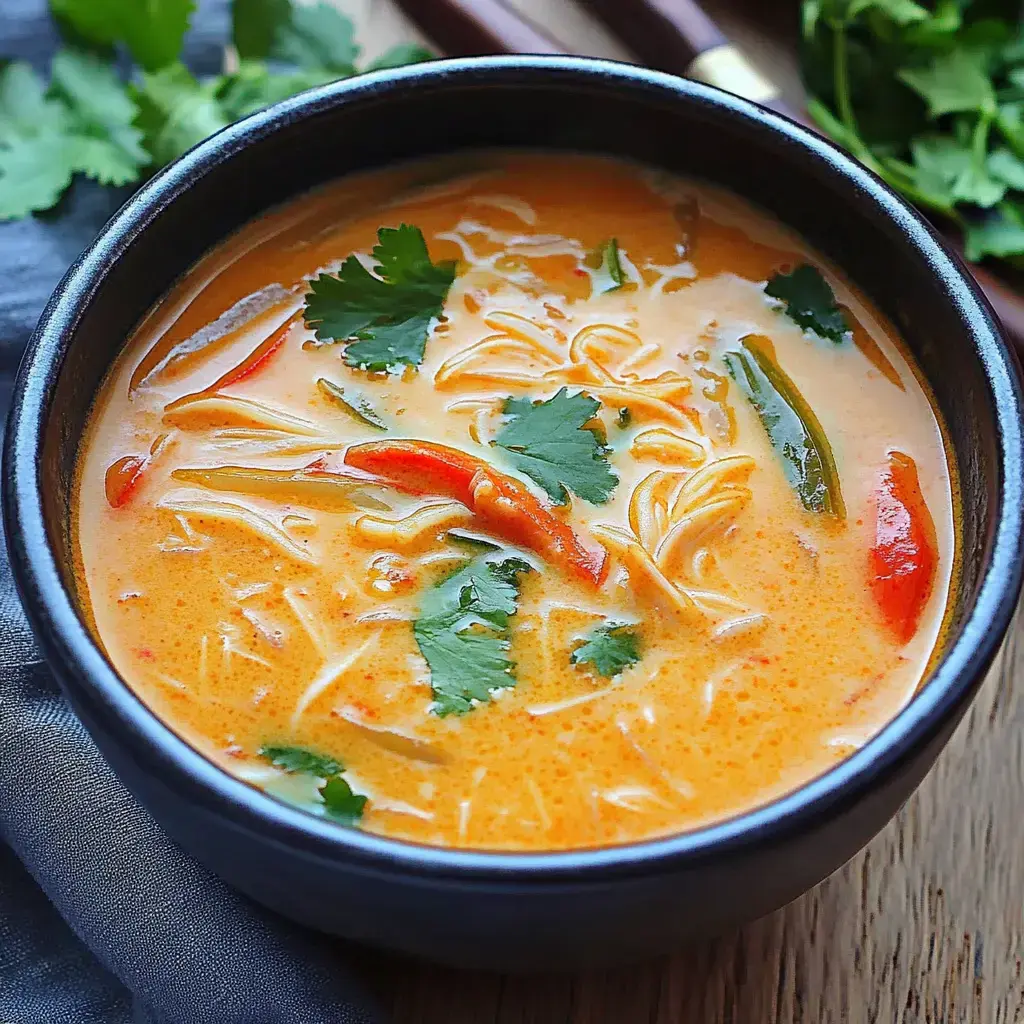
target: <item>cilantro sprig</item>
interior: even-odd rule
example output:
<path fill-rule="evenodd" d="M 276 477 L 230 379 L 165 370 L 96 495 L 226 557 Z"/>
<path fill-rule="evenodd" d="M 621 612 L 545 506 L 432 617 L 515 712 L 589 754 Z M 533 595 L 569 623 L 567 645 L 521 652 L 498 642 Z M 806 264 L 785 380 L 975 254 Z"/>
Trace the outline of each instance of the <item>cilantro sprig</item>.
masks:
<path fill-rule="evenodd" d="M 371 274 L 354 254 L 347 257 L 336 274 L 323 274 L 312 280 L 304 314 L 306 324 L 313 328 L 319 341 L 345 341 L 345 360 L 351 366 L 373 372 L 393 370 L 403 365 L 419 365 L 422 361 L 432 320 L 441 314 L 447 293 L 456 275 L 455 261 L 432 262 L 422 232 L 415 226 L 403 224 L 399 228 L 383 227 L 378 230 L 378 243 L 371 252 L 376 263 Z"/>
<path fill-rule="evenodd" d="M 504 450 L 510 463 L 537 483 L 557 505 L 567 503 L 569 490 L 588 502 L 599 504 L 608 500 L 619 480 L 608 463 L 607 449 L 599 440 L 594 431 L 586 426 L 596 415 L 601 402 L 582 393 L 571 395 L 565 387 L 548 400 L 534 402 L 527 398 L 508 398 L 502 408 L 507 420 L 493 442 Z"/>
<path fill-rule="evenodd" d="M 776 273 L 769 279 L 764 294 L 783 303 L 787 316 L 805 331 L 812 331 L 822 338 L 838 344 L 845 340 L 850 330 L 850 326 L 844 313 L 838 305 L 832 288 L 818 270 L 810 264 L 803 264 L 788 273 Z"/>
<path fill-rule="evenodd" d="M 570 662 L 575 665 L 590 666 L 595 673 L 606 678 L 614 678 L 641 659 L 642 646 L 640 632 L 627 623 L 613 622 L 595 627 L 570 654 Z"/>
<path fill-rule="evenodd" d="M 531 566 L 521 558 L 488 554 L 474 559 L 426 594 L 413 628 L 416 641 L 430 669 L 434 702 L 432 710 L 439 716 L 467 713 L 477 703 L 487 703 L 494 691 L 515 685 L 514 664 L 510 658 L 509 621 L 518 608 L 520 574 L 531 571 Z"/>
<path fill-rule="evenodd" d="M 931 3 L 908 0 L 804 0 L 802 62 L 811 115 L 825 132 L 915 204 L 961 227 L 966 256 L 974 262 L 989 257 L 1020 263 L 1024 258 L 1024 38 L 1018 5 L 977 0 L 941 0 Z"/>
<path fill-rule="evenodd" d="M 358 73 L 359 48 L 351 21 L 327 2 L 308 5 L 287 0 L 232 0 L 233 44 L 241 59 L 237 71 L 200 80 L 179 60 L 195 3 L 191 0 L 50 0 L 51 13 L 68 42 L 53 58 L 48 84 L 25 62 L 0 60 L 0 220 L 20 218 L 53 207 L 77 175 L 111 186 L 132 185 L 234 120 L 309 88 Z M 363 71 L 429 59 L 432 54 L 418 46 L 403 43 L 364 66 Z M 122 51 L 137 66 L 126 81 L 117 58 Z"/>
<path fill-rule="evenodd" d="M 354 793 L 343 775 L 344 767 L 339 760 L 302 748 L 287 746 L 263 746 L 258 754 L 286 773 L 308 775 L 324 781 L 318 788 L 324 815 L 341 824 L 353 825 L 361 818 L 367 803 L 367 797 Z"/>

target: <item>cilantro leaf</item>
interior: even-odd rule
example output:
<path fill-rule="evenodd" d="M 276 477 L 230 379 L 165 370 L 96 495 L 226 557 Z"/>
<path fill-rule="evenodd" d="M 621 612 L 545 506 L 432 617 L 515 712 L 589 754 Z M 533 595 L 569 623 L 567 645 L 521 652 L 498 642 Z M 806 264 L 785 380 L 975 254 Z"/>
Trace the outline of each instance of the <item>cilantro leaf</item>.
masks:
<path fill-rule="evenodd" d="M 978 261 L 986 257 L 1007 258 L 1024 254 L 1024 212 L 1016 203 L 1004 202 L 979 220 L 968 221 L 965 227 L 964 240 L 965 254 L 968 260 Z"/>
<path fill-rule="evenodd" d="M 361 818 L 368 800 L 366 796 L 355 794 L 346 779 L 340 774 L 329 776 L 319 792 L 323 800 L 325 815 L 340 824 L 353 825 Z"/>
<path fill-rule="evenodd" d="M 406 43 L 393 46 L 369 62 L 365 67 L 365 71 L 373 71 L 393 68 L 418 63 L 435 59 L 436 55 L 430 50 L 418 44 L 412 43 Z"/>
<path fill-rule="evenodd" d="M 241 61 L 238 71 L 218 79 L 214 95 L 224 115 L 230 119 L 238 119 L 303 91 L 334 81 L 338 76 L 335 72 L 325 69 L 302 69 L 286 73 L 276 73 L 260 61 Z"/>
<path fill-rule="evenodd" d="M 322 1 L 311 5 L 295 3 L 290 0 L 234 0 L 232 11 L 233 38 L 240 57 L 244 59 L 275 59 L 305 69 L 334 71 L 334 77 L 354 74 L 359 47 L 355 44 L 353 23 L 336 8 Z"/>
<path fill-rule="evenodd" d="M 832 341 L 838 344 L 843 342 L 850 328 L 845 315 L 836 302 L 836 298 L 829 284 L 816 268 L 808 264 L 802 264 L 789 273 L 775 273 L 765 287 L 765 294 L 784 303 L 786 314 L 802 329 L 812 331 L 824 339 Z"/>
<path fill-rule="evenodd" d="M 985 111 L 995 113 L 996 99 L 992 83 L 977 56 L 963 49 L 957 48 L 933 58 L 928 66 L 920 68 L 905 68 L 898 72 L 898 77 L 918 93 L 928 103 L 929 117 L 936 118 L 948 113 Z"/>
<path fill-rule="evenodd" d="M 146 71 L 155 71 L 177 62 L 194 7 L 194 0 L 67 0 L 50 0 L 51 10 L 60 23 L 71 27 L 80 38 L 101 46 L 121 43 L 127 47 L 135 61 Z"/>
<path fill-rule="evenodd" d="M 324 815 L 341 824 L 354 825 L 362 815 L 368 799 L 364 796 L 355 794 L 343 774 L 344 767 L 340 761 L 303 748 L 286 746 L 263 746 L 258 754 L 286 772 L 309 775 L 324 780 L 319 789 Z"/>
<path fill-rule="evenodd" d="M 344 766 L 335 759 L 312 752 L 303 748 L 284 746 L 264 746 L 259 751 L 259 755 L 285 771 L 317 776 L 325 779 L 342 771 Z"/>
<path fill-rule="evenodd" d="M 414 626 L 414 637 L 430 669 L 435 713 L 440 716 L 465 713 L 473 708 L 473 702 L 488 703 L 493 690 L 515 686 L 514 665 L 508 654 L 510 646 L 507 630 L 509 618 L 516 613 L 519 594 L 518 575 L 532 570 L 527 562 L 515 557 L 498 558 L 489 554 L 475 559 L 427 593 Z"/>
<path fill-rule="evenodd" d="M 241 61 L 265 59 L 270 56 L 276 37 L 290 25 L 293 5 L 291 0 L 232 0 L 231 10 L 232 22 L 232 41 Z"/>
<path fill-rule="evenodd" d="M 0 220 L 22 217 L 36 211 L 47 209 L 55 203 L 71 182 L 77 159 L 67 135 L 71 117 L 65 105 L 46 97 L 42 81 L 32 68 L 25 62 L 10 62 L 0 67 Z"/>
<path fill-rule="evenodd" d="M 442 313 L 445 299 L 457 272 L 454 261 L 432 263 L 420 228 L 404 224 L 397 228 L 380 227 L 373 253 L 376 264 L 372 275 L 353 254 L 346 259 L 336 275 L 323 274 L 311 281 L 304 316 L 307 325 L 313 328 L 319 341 L 346 341 L 345 360 L 351 366 L 374 372 L 389 371 L 401 365 L 417 365 L 422 361 L 431 321 Z"/>
<path fill-rule="evenodd" d="M 596 673 L 606 678 L 612 678 L 618 675 L 625 669 L 638 662 L 641 656 L 641 638 L 639 632 L 624 623 L 613 622 L 596 628 L 584 638 L 584 642 L 573 650 L 570 656 L 570 662 L 575 665 L 591 665 Z"/>
<path fill-rule="evenodd" d="M 77 169 L 104 184 L 123 185 L 137 179 L 142 168 L 151 161 L 142 144 L 142 134 L 133 124 L 138 109 L 111 65 L 89 53 L 66 49 L 57 53 L 52 64 L 51 93 L 65 102 L 71 113 L 74 132 L 84 137 L 77 145 Z"/>
<path fill-rule="evenodd" d="M 605 293 L 617 290 L 627 281 L 621 265 L 618 244 L 614 237 L 600 244 L 588 258 L 586 262 L 595 272 L 593 279 L 593 292 L 598 293 Z"/>
<path fill-rule="evenodd" d="M 157 165 L 165 165 L 231 122 L 216 99 L 217 82 L 199 83 L 185 66 L 174 64 L 154 73 L 144 74 L 133 92 L 139 111 L 136 123 L 143 133 L 145 145 Z"/>
<path fill-rule="evenodd" d="M 564 386 L 555 396 L 544 401 L 532 402 L 527 398 L 507 398 L 502 411 L 509 418 L 493 442 L 506 451 L 513 466 L 534 480 L 558 504 L 566 504 L 570 490 L 583 499 L 596 504 L 606 502 L 619 481 L 608 462 L 605 448 L 599 442 L 593 431 L 585 428 L 600 407 L 600 402 L 582 393 L 570 395 Z"/>
<path fill-rule="evenodd" d="M 1005 147 L 998 147 L 987 156 L 986 166 L 989 174 L 1011 188 L 1017 190 L 1024 191 L 1024 162 L 1009 149 Z"/>

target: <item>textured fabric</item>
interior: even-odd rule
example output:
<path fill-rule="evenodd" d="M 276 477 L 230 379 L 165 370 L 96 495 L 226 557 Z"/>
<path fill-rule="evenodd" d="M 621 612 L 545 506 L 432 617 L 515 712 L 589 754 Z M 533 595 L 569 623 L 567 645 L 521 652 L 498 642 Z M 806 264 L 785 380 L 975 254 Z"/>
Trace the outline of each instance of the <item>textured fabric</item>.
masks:
<path fill-rule="evenodd" d="M 19 605 L 4 550 L 0 544 L 0 1024 L 369 1024 L 379 1018 L 369 1010 L 366 996 L 338 958 L 338 944 L 305 932 L 250 903 L 184 856 L 121 785 L 64 702 L 40 657 Z M 76 187 L 55 215 L 0 226 L 0 411 L 6 417 L 13 377 L 22 351 L 48 295 L 66 269 L 115 208 L 120 197 L 87 185 Z M 43 68 L 54 41 L 42 0 L 0 0 L 0 54 L 26 58 Z M 192 65 L 214 67 L 218 52 L 213 41 L 224 38 L 227 23 L 224 3 L 203 3 L 189 50 Z"/>

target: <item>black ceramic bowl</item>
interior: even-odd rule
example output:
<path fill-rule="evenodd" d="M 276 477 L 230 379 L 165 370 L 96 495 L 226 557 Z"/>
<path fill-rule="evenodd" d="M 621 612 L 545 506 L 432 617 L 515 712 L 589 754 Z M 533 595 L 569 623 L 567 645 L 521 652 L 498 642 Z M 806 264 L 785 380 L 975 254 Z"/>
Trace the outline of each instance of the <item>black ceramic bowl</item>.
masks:
<path fill-rule="evenodd" d="M 42 318 L 21 369 L 5 450 L 4 509 L 12 564 L 27 614 L 68 697 L 115 770 L 177 841 L 213 870 L 261 902 L 313 927 L 450 963 L 499 968 L 556 967 L 646 955 L 776 909 L 836 869 L 875 835 L 916 787 L 955 727 L 988 667 L 1007 627 L 1021 583 L 1022 501 L 1021 394 L 1014 362 L 978 289 L 921 219 L 866 171 L 824 141 L 784 119 L 703 85 L 635 68 L 587 60 L 516 57 L 449 61 L 365 76 L 305 94 L 228 128 L 161 173 L 123 207 L 65 278 Z M 423 847 L 334 826 L 275 800 L 212 766 L 152 715 L 120 679 L 84 625 L 72 579 L 68 500 L 77 447 L 94 394 L 118 351 L 146 309 L 204 252 L 260 212 L 335 176 L 407 158 L 484 146 L 565 148 L 621 155 L 720 184 L 773 213 L 843 268 L 899 327 L 935 391 L 959 463 L 963 501 L 962 574 L 954 599 L 954 624 L 937 667 L 912 703 L 875 738 L 837 768 L 770 805 L 702 830 L 650 842 L 595 850 L 531 855 L 470 852 Z"/>

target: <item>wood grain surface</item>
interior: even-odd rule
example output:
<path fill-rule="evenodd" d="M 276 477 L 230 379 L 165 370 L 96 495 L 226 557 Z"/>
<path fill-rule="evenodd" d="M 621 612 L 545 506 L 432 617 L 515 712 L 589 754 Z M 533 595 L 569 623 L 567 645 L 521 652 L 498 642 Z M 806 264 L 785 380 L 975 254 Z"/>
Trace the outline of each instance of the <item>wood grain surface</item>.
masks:
<path fill-rule="evenodd" d="M 451 971 L 360 950 L 354 957 L 396 1024 L 969 1024 L 1024 1024 L 1024 642 L 1024 616 L 1019 612 L 1004 648 L 972 709 L 918 792 L 880 835 L 840 871 L 787 907 L 736 932 L 649 963 L 586 974 L 518 977 Z M 591 54 L 629 59 L 625 51 L 570 0 L 509 0 L 554 34 Z M 799 83 L 783 49 L 741 13 L 738 1 L 705 4 L 763 68 L 775 77 L 792 103 L 799 97 Z M 333 0 L 358 19 L 363 43 L 372 55 L 391 43 L 418 37 L 388 0 Z M 745 7 L 761 14 L 787 5 L 754 0 Z"/>

